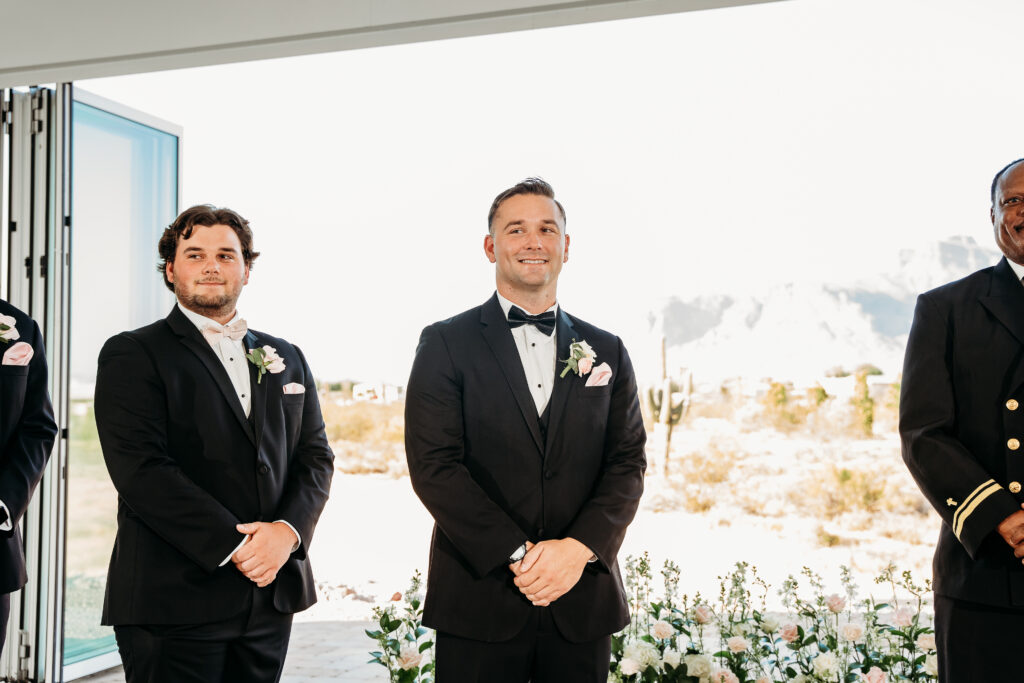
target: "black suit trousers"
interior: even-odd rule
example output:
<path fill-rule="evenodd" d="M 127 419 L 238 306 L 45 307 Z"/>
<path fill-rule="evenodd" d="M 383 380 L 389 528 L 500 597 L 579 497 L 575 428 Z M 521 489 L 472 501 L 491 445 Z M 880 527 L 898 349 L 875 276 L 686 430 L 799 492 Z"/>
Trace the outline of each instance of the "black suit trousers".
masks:
<path fill-rule="evenodd" d="M 436 681 L 441 683 L 607 683 L 611 651 L 611 637 L 607 636 L 580 643 L 571 642 L 565 639 L 559 631 L 548 607 L 535 607 L 522 631 L 510 640 L 499 642 L 486 642 L 465 638 L 442 632 L 437 633 L 436 654 L 437 662 Z"/>
<path fill-rule="evenodd" d="M 128 683 L 277 683 L 281 678 L 291 630 L 292 614 L 282 614 L 273 607 L 272 590 L 256 588 L 254 584 L 245 608 L 239 615 L 223 621 L 193 625 L 121 625 L 113 627 Z"/>

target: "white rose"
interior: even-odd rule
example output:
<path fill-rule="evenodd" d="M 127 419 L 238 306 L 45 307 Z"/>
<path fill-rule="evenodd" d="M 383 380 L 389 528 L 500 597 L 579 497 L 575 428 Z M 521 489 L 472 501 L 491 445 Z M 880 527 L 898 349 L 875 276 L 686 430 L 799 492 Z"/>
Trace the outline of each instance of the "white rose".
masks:
<path fill-rule="evenodd" d="M 748 650 L 750 646 L 750 642 L 742 636 L 734 636 L 726 640 L 726 643 L 729 649 L 732 653 L 739 653 Z"/>
<path fill-rule="evenodd" d="M 718 669 L 711 673 L 711 681 L 714 683 L 739 683 L 739 680 L 737 676 L 727 669 Z"/>
<path fill-rule="evenodd" d="M 813 661 L 813 667 L 815 674 L 821 677 L 825 677 L 838 674 L 839 664 L 834 654 L 830 652 L 825 652 L 816 657 Z"/>
<path fill-rule="evenodd" d="M 864 628 L 862 625 L 855 623 L 847 623 L 841 627 L 840 634 L 843 639 L 850 642 L 856 642 L 862 639 L 864 635 Z"/>
<path fill-rule="evenodd" d="M 832 594 L 826 598 L 826 605 L 829 610 L 834 613 L 838 613 L 842 612 L 846 605 L 846 599 L 836 594 Z"/>
<path fill-rule="evenodd" d="M 629 658 L 625 658 L 620 661 L 619 666 L 623 675 L 629 676 L 638 674 L 642 670 L 640 664 L 635 660 Z"/>
<path fill-rule="evenodd" d="M 753 629 L 749 623 L 744 622 L 740 622 L 733 625 L 733 632 L 737 634 L 737 635 L 746 636 L 750 635 L 752 633 Z"/>
<path fill-rule="evenodd" d="M 584 341 L 580 341 L 576 343 L 578 343 L 584 354 L 584 356 L 592 359 L 596 358 L 596 354 L 588 342 Z"/>
<path fill-rule="evenodd" d="M 675 630 L 671 624 L 665 621 L 658 620 L 652 625 L 650 631 L 653 637 L 658 640 L 664 640 L 670 638 L 675 634 Z"/>
<path fill-rule="evenodd" d="M 409 670 L 418 667 L 422 660 L 422 654 L 419 652 L 417 643 L 407 642 L 401 646 L 398 661 L 399 667 L 403 670 Z"/>
<path fill-rule="evenodd" d="M 936 650 L 936 642 L 934 634 L 922 634 L 917 638 L 916 643 L 917 647 L 922 650 Z"/>
<path fill-rule="evenodd" d="M 695 654 L 685 656 L 684 660 L 686 667 L 686 675 L 692 677 L 696 677 L 700 678 L 709 676 L 711 672 L 711 662 L 710 658 L 704 655 L 699 655 Z"/>
<path fill-rule="evenodd" d="M 935 654 L 928 654 L 925 659 L 924 666 L 925 672 L 932 676 L 938 676 L 937 655 Z"/>
<path fill-rule="evenodd" d="M 777 632 L 780 626 L 780 623 L 775 617 L 767 616 L 762 619 L 761 626 L 765 632 L 771 634 Z"/>
<path fill-rule="evenodd" d="M 909 608 L 901 607 L 892 614 L 891 619 L 894 626 L 901 627 L 906 627 L 911 625 L 913 618 L 913 613 Z"/>
<path fill-rule="evenodd" d="M 641 670 L 651 667 L 656 667 L 660 665 L 661 661 L 660 653 L 654 645 L 645 641 L 633 641 L 624 648 L 623 659 L 631 659 L 638 663 Z"/>
<path fill-rule="evenodd" d="M 679 668 L 682 658 L 681 653 L 673 649 L 667 649 L 663 655 L 663 663 L 671 666 L 674 668 Z"/>
<path fill-rule="evenodd" d="M 11 341 L 16 340 L 20 338 L 20 333 L 15 329 L 16 320 L 13 316 L 0 315 L 0 325 L 6 326 L 9 329 L 0 330 L 0 339 Z"/>
<path fill-rule="evenodd" d="M 709 606 L 702 604 L 696 607 L 694 611 L 694 617 L 696 622 L 700 624 L 708 624 L 713 618 L 713 612 Z"/>

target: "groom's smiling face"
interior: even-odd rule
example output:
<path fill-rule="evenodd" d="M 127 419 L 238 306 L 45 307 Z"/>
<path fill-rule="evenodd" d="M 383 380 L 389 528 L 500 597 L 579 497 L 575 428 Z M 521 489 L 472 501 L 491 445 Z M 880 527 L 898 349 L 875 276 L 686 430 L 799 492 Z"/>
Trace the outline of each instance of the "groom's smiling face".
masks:
<path fill-rule="evenodd" d="M 484 245 L 487 258 L 495 264 L 499 291 L 506 285 L 514 290 L 535 290 L 555 285 L 562 266 L 568 259 L 569 238 L 565 233 L 565 224 L 553 199 L 542 195 L 523 194 L 510 197 L 502 202 L 495 213 Z"/>
<path fill-rule="evenodd" d="M 243 286 L 248 282 L 249 269 L 244 260 L 239 239 L 234 230 L 228 226 L 219 224 L 211 226 L 196 225 L 191 236 L 178 242 L 174 260 L 166 265 L 167 279 L 172 283 L 178 300 L 188 309 L 215 320 L 232 317 Z"/>

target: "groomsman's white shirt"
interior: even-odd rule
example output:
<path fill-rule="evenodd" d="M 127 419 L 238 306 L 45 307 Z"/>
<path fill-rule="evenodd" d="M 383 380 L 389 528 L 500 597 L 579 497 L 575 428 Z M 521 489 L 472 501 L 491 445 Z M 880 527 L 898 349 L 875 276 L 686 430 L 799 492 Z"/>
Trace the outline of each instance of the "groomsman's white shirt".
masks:
<path fill-rule="evenodd" d="M 553 390 L 557 350 L 556 343 L 556 333 L 546 335 L 531 324 L 524 324 L 511 330 L 525 373 L 529 388 L 537 409 L 538 415 L 542 415 Z M 498 300 L 507 320 L 511 306 L 515 304 L 497 293 Z M 555 312 L 557 320 L 558 302 L 547 310 Z"/>
<path fill-rule="evenodd" d="M 210 345 L 226 370 L 245 415 L 249 417 L 251 410 L 251 383 L 245 349 L 242 340 L 234 340 L 224 336 L 216 343 Z M 220 331 L 226 326 L 183 307 L 179 301 L 178 306 L 181 311 L 200 331 L 209 327 Z M 246 535 L 235 549 L 219 565 L 225 566 L 237 551 L 241 549 L 250 538 Z M 295 534 L 297 541 L 293 547 L 292 552 L 298 549 L 301 544 L 301 538 L 294 526 L 285 520 L 274 520 L 286 524 Z M 239 320 L 238 310 L 228 324 L 232 324 Z"/>

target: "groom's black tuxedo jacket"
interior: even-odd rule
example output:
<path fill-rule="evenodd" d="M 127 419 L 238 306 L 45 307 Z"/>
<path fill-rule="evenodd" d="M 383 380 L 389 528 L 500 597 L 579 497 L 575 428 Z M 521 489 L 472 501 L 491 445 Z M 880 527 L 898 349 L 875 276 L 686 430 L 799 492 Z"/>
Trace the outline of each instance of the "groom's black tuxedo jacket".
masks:
<path fill-rule="evenodd" d="M 0 499 L 8 509 L 13 525 L 12 531 L 0 532 L 0 594 L 10 593 L 24 586 L 26 579 L 23 545 L 18 524 L 26 510 L 33 491 L 40 479 L 53 445 L 57 430 L 48 393 L 47 368 L 42 338 L 38 326 L 26 314 L 0 299 L 0 315 L 12 316 L 21 339 L 0 345 L 0 357 L 18 341 L 28 343 L 33 347 L 34 354 L 28 366 L 0 365 Z M 6 628 L 6 624 L 0 622 L 0 628 Z"/>
<path fill-rule="evenodd" d="M 933 564 L 935 592 L 951 597 L 996 606 L 1024 608 L 1024 567 L 995 529 L 1002 520 L 1022 508 L 1024 477 L 1024 288 L 1004 258 L 999 264 L 919 296 L 905 357 L 900 406 L 900 428 L 905 462 L 924 493 L 943 520 Z"/>
<path fill-rule="evenodd" d="M 270 345 L 283 358 L 286 368 L 278 374 L 266 373 L 258 384 L 255 366 L 249 364 L 251 383 L 251 420 L 246 418 L 223 365 L 194 324 L 176 306 L 165 320 L 110 338 L 100 352 L 94 408 L 104 459 L 118 494 L 117 535 L 110 563 L 102 619 L 103 624 L 200 624 L 227 619 L 244 609 L 253 584 L 230 563 L 218 566 L 242 540 L 234 525 L 244 522 L 286 520 L 300 533 L 302 544 L 281 569 L 272 585 L 274 607 L 285 614 L 303 610 L 315 602 L 314 586 L 306 551 L 327 498 L 333 470 L 333 454 L 327 443 L 313 376 L 299 349 L 284 340 L 250 330 L 242 341 L 246 349 Z M 302 383 L 305 393 L 283 394 L 284 384 Z"/>
<path fill-rule="evenodd" d="M 607 362 L 615 373 L 606 387 L 585 387 L 586 378 L 570 373 L 554 380 L 545 439 L 510 328 L 495 296 L 482 306 L 425 328 L 420 339 L 406 395 L 406 447 L 412 484 L 436 522 L 432 543 L 423 623 L 444 632 L 485 641 L 505 641 L 521 631 L 534 608 L 520 593 L 508 568 L 508 556 L 524 542 L 572 537 L 589 547 L 599 559 L 588 565 L 578 583 L 549 607 L 559 630 L 570 641 L 587 641 L 616 632 L 630 621 L 616 556 L 643 490 L 645 435 L 631 362 L 619 338 L 559 310 L 556 330 L 558 359 L 568 358 L 571 340 L 587 341 L 597 354 L 597 363 Z"/>

